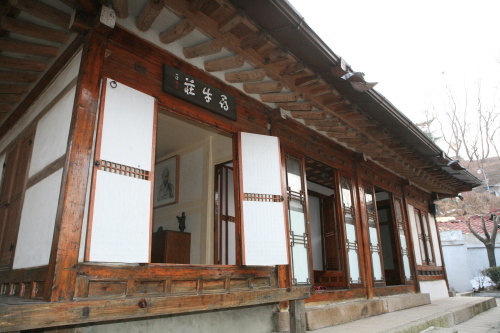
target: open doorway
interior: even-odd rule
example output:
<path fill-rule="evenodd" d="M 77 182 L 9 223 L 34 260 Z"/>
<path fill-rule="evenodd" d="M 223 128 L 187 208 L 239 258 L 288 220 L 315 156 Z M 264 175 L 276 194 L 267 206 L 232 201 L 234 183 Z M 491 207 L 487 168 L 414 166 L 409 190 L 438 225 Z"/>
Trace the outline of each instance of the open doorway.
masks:
<path fill-rule="evenodd" d="M 396 224 L 394 219 L 390 193 L 379 188 L 375 187 L 375 192 L 377 212 L 377 216 L 379 224 L 380 234 L 380 239 L 382 251 L 384 270 L 385 281 L 386 285 L 400 285 L 402 280 L 401 273 L 401 259 L 399 253 L 400 247 L 397 240 L 398 233 Z"/>
<path fill-rule="evenodd" d="M 340 289 L 346 287 L 345 275 L 343 267 L 341 239 L 341 230 L 338 217 L 338 206 L 335 194 L 335 169 L 324 164 L 310 159 L 306 159 L 306 175 L 307 183 L 311 238 L 312 253 L 314 276 L 314 285 L 318 287 L 324 287 L 328 289 Z"/>
<path fill-rule="evenodd" d="M 159 110 L 158 114 L 157 127 L 155 168 L 155 183 L 153 197 L 153 227 L 151 259 L 153 263 L 192 264 L 226 264 L 230 261 L 221 262 L 214 259 L 214 245 L 217 241 L 214 236 L 214 198 L 212 194 L 214 190 L 214 178 L 216 166 L 222 162 L 232 161 L 232 138 L 224 133 L 169 113 L 165 110 Z M 234 195 L 231 207 L 234 211 Z M 224 164 L 229 168 L 231 162 Z M 232 183 L 224 186 L 233 187 Z"/>

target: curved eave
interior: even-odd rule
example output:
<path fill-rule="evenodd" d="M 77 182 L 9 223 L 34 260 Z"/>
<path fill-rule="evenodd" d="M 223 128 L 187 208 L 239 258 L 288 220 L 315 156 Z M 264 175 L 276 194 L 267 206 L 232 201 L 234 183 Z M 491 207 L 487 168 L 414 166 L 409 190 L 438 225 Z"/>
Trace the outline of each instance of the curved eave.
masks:
<path fill-rule="evenodd" d="M 334 78 L 330 73 L 331 66 L 337 63 L 340 59 L 321 39 L 309 26 L 293 6 L 286 0 L 255 0 L 250 2 L 243 0 L 231 0 L 235 5 L 242 7 L 250 18 L 268 31 L 271 36 L 278 42 L 288 47 L 291 52 L 301 59 L 305 61 L 310 68 L 317 73 L 322 73 L 322 77 L 354 103 L 364 112 L 379 123 L 381 127 L 388 129 L 404 143 L 417 151 L 437 168 L 442 170 L 452 177 L 463 183 L 463 187 L 457 188 L 457 191 L 467 190 L 481 185 L 481 181 L 467 170 L 454 170 L 445 164 L 440 163 L 435 156 L 444 155 L 443 151 L 433 142 L 410 120 L 381 94 L 373 89 L 364 93 L 355 91 L 350 84 Z"/>

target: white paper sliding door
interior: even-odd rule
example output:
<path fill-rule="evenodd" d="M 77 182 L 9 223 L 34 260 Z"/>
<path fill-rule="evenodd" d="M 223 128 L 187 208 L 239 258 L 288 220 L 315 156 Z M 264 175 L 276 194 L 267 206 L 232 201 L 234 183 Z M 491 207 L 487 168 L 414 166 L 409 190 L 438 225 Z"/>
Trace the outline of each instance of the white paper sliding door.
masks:
<path fill-rule="evenodd" d="M 152 168 L 155 120 L 155 98 L 107 78 L 103 91 L 104 97 L 102 101 L 96 148 L 93 185 L 93 192 L 86 256 L 86 261 L 107 262 L 144 263 L 149 261 L 151 226 L 151 190 L 153 178 Z"/>
<path fill-rule="evenodd" d="M 240 133 L 239 139 L 241 159 L 241 183 L 243 196 L 242 213 L 243 218 L 242 225 L 244 241 L 244 265 L 288 265 L 288 260 L 284 208 L 282 193 L 280 151 L 278 138 L 274 137 L 247 133 Z"/>

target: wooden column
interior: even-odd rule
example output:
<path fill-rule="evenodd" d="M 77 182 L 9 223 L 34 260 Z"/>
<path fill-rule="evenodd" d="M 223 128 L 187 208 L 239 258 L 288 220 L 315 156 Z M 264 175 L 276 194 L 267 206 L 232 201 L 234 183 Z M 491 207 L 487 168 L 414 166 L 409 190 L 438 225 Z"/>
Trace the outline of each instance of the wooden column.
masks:
<path fill-rule="evenodd" d="M 84 45 L 74 104 L 62 183 L 51 254 L 45 287 L 44 296 L 44 301 L 69 301 L 73 299 L 76 281 L 76 267 L 78 263 L 78 258 L 89 172 L 89 166 L 92 161 L 92 150 L 93 136 L 98 108 L 99 90 L 107 38 L 93 30 L 87 34 Z"/>
<path fill-rule="evenodd" d="M 291 300 L 289 309 L 290 315 L 290 333 L 306 333 L 306 320 L 305 303 L 303 299 L 298 300 Z"/>
<path fill-rule="evenodd" d="M 374 285 L 372 259 L 370 245 L 370 240 L 367 210 L 365 199 L 365 189 L 363 181 L 361 177 L 361 172 L 364 168 L 360 164 L 365 158 L 363 154 L 358 154 L 356 160 L 356 164 L 358 164 L 355 168 L 356 172 L 358 200 L 359 210 L 358 216 L 360 216 L 361 232 L 358 238 L 358 244 L 363 243 L 363 253 L 362 257 L 360 248 L 360 262 L 365 268 L 366 273 L 364 277 L 365 281 L 367 298 L 371 300 L 374 296 Z M 375 192 L 373 197 L 375 200 Z"/>

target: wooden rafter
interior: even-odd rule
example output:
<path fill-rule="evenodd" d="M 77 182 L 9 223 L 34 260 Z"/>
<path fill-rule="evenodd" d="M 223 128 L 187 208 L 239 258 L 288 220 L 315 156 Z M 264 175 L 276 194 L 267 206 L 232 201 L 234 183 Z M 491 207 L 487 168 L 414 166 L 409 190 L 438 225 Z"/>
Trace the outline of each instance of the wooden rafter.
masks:
<path fill-rule="evenodd" d="M 282 91 L 283 87 L 281 83 L 276 81 L 270 81 L 270 82 L 248 83 L 243 84 L 243 89 L 246 93 L 251 94 L 273 93 L 277 93 Z"/>
<path fill-rule="evenodd" d="M 23 11 L 39 18 L 45 21 L 56 25 L 64 29 L 69 29 L 71 16 L 68 14 L 55 8 L 38 1 L 30 0 L 10 0 L 10 3 L 15 7 Z"/>
<path fill-rule="evenodd" d="M 287 62 L 274 63 L 265 58 L 272 50 L 280 49 L 280 45 L 273 40 L 259 27 L 254 25 L 252 33 L 242 37 L 237 37 L 231 34 L 221 34 L 218 30 L 219 24 L 235 13 L 236 9 L 229 2 L 223 1 L 224 5 L 220 11 L 209 16 L 200 11 L 195 14 L 189 12 L 189 3 L 185 1 L 168 1 L 167 6 L 180 16 L 192 19 L 200 29 L 222 42 L 226 48 L 244 56 L 248 63 L 257 68 L 265 70 L 267 77 L 282 84 L 284 88 L 289 90 L 296 98 L 284 98 L 287 93 L 271 94 L 261 94 L 261 101 L 266 102 L 295 102 L 300 95 L 304 100 L 309 101 L 328 114 L 339 118 L 353 131 L 362 133 L 367 137 L 361 143 L 370 143 L 378 146 L 383 144 L 378 138 L 366 132 L 364 127 L 360 127 L 359 124 L 368 125 L 370 121 L 357 115 L 353 116 L 349 113 L 341 114 L 337 111 L 346 111 L 347 102 L 340 96 L 338 100 L 334 100 L 339 93 L 332 89 L 332 94 L 319 95 L 321 96 L 309 94 L 311 90 L 295 86 L 296 80 L 301 76 L 315 75 L 298 59 L 291 63 L 288 60 L 291 55 L 287 55 Z M 406 157 L 401 155 L 397 152 L 387 148 L 390 155 L 396 157 L 388 169 L 395 169 L 397 162 L 414 174 L 418 175 L 418 168 L 410 164 L 404 162 Z M 443 190 L 449 191 L 446 185 L 431 176 L 433 185 L 443 186 Z M 356 144 L 357 140 L 345 140 Z M 328 97 L 327 104 L 323 103 Z M 422 179 L 422 182 L 429 182 Z"/>
<path fill-rule="evenodd" d="M 23 21 L 8 17 L 5 16 L 0 18 L 0 25 L 3 30 L 20 34 L 49 41 L 60 43 L 65 43 L 69 40 L 70 34 L 68 31 L 58 30 Z"/>
<path fill-rule="evenodd" d="M 245 61 L 243 56 L 239 54 L 232 56 L 204 62 L 204 66 L 205 70 L 209 72 L 214 72 L 230 70 L 240 68 L 244 65 L 244 61 Z"/>
<path fill-rule="evenodd" d="M 218 53 L 222 50 L 222 42 L 217 39 L 213 39 L 193 46 L 187 47 L 183 49 L 183 55 L 188 59 L 195 58 Z"/>
<path fill-rule="evenodd" d="M 175 26 L 169 29 L 164 32 L 160 33 L 159 38 L 162 43 L 167 44 L 171 43 L 180 39 L 186 36 L 192 32 L 195 28 L 195 24 L 190 20 L 186 19 L 181 22 Z"/>
<path fill-rule="evenodd" d="M 136 24 L 137 28 L 141 31 L 146 31 L 149 29 L 160 13 L 164 6 L 163 0 L 149 0 L 146 4 L 141 13 L 136 20 Z"/>

